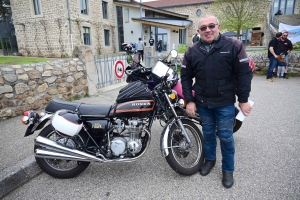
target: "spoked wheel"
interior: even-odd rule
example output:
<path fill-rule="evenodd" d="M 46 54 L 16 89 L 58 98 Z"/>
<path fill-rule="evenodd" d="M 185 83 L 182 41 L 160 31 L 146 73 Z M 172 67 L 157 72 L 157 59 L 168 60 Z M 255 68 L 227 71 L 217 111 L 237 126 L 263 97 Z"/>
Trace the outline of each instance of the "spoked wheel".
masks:
<path fill-rule="evenodd" d="M 87 168 L 90 163 L 90 162 L 75 161 L 56 159 L 37 158 L 36 156 L 36 161 L 43 171 L 52 176 L 58 178 L 64 179 L 68 178 L 72 178 L 76 176 L 82 172 Z M 84 143 L 82 137 L 79 135 L 76 136 L 76 139 L 71 139 L 63 137 L 62 136 L 58 134 L 53 130 L 51 125 L 49 125 L 43 129 L 40 133 L 39 136 L 45 137 L 52 140 L 65 145 L 69 147 L 80 149 L 83 145 Z M 40 146 L 36 145 L 35 144 L 34 149 L 41 148 Z"/>
<path fill-rule="evenodd" d="M 198 172 L 200 168 L 203 163 L 204 158 L 203 145 L 203 137 L 201 132 L 197 126 L 193 122 L 189 120 L 182 120 L 183 126 L 185 127 L 186 131 L 189 136 L 192 143 L 192 147 L 189 146 L 187 142 L 185 137 L 182 135 L 182 131 L 180 127 L 176 125 L 176 123 L 172 125 L 168 138 L 169 155 L 166 158 L 168 163 L 173 170 L 182 175 L 192 175 Z"/>

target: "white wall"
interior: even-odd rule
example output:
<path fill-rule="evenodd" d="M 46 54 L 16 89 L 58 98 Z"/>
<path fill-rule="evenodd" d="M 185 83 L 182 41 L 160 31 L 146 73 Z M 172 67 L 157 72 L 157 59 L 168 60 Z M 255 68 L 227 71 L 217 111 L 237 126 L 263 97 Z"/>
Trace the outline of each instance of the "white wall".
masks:
<path fill-rule="evenodd" d="M 124 35 L 124 42 L 130 43 L 130 42 L 134 43 L 138 41 L 138 37 L 139 39 L 141 36 L 141 24 L 137 22 L 134 22 L 130 19 L 133 18 L 140 18 L 140 9 L 133 8 L 127 7 L 123 7 L 123 19 Z M 124 17 L 125 12 L 124 11 L 128 8 L 129 10 L 129 21 L 127 22 L 125 22 L 125 15 Z M 142 17 L 144 17 L 145 16 L 144 9 L 142 12 Z M 144 31 L 143 30 L 142 38 L 143 40 L 144 32 Z M 133 33 L 130 32 L 133 31 Z"/>

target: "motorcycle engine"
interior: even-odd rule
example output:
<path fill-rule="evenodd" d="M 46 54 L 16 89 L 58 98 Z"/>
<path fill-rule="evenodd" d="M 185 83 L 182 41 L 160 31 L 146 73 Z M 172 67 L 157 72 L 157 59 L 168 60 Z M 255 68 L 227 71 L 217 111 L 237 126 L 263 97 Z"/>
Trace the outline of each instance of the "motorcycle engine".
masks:
<path fill-rule="evenodd" d="M 137 118 L 133 118 L 126 121 L 126 122 L 120 119 L 116 119 L 117 125 L 115 125 L 115 129 L 117 130 L 120 135 L 120 137 L 116 137 L 111 140 L 111 150 L 113 155 L 116 156 L 130 154 L 134 156 L 135 154 L 140 152 L 142 148 L 141 134 L 143 127 L 143 122 L 141 119 Z M 123 134 L 121 133 L 125 131 L 123 130 L 127 130 L 129 131 Z"/>

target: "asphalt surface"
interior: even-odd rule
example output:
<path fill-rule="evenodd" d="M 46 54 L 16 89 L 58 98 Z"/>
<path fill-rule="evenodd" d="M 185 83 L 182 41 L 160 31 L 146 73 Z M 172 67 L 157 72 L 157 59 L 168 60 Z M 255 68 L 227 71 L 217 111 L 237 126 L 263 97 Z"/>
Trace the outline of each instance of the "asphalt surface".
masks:
<path fill-rule="evenodd" d="M 240 130 L 234 135 L 236 144 L 235 169 L 234 175 L 235 183 L 231 189 L 225 189 L 222 185 L 221 161 L 220 148 L 218 147 L 217 163 L 209 175 L 203 177 L 197 173 L 188 177 L 179 175 L 171 169 L 161 154 L 159 147 L 160 131 L 162 130 L 157 121 L 152 129 L 152 138 L 150 148 L 143 158 L 133 163 L 107 164 L 93 163 L 81 174 L 76 178 L 64 180 L 56 179 L 40 171 L 33 157 L 33 141 L 37 134 L 23 138 L 27 126 L 22 125 L 19 117 L 0 122 L 1 129 L 0 152 L 1 158 L 0 163 L 0 198 L 7 199 L 134 199 L 300 199 L 300 130 L 300 77 L 293 77 L 288 80 L 284 79 L 278 79 L 273 82 L 267 82 L 264 76 L 255 76 L 253 79 L 250 99 L 255 102 L 251 113 L 245 120 Z M 104 91 L 99 96 L 81 99 L 81 102 L 96 104 L 110 104 L 114 102 L 120 88 L 118 86 L 115 90 Z"/>

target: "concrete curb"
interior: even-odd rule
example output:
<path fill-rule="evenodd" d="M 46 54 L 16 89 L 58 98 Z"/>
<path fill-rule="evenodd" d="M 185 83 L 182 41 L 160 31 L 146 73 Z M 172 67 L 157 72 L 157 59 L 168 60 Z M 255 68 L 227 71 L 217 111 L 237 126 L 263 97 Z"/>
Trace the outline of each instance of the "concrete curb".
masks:
<path fill-rule="evenodd" d="M 16 165 L 11 167 L 7 168 L 0 172 L 0 199 L 10 192 L 27 182 L 42 172 L 41 170 L 35 161 L 34 155 L 32 155 L 19 162 Z"/>

